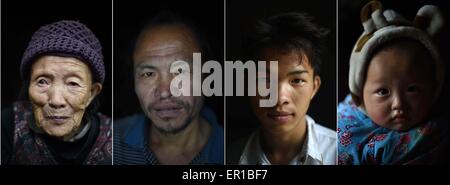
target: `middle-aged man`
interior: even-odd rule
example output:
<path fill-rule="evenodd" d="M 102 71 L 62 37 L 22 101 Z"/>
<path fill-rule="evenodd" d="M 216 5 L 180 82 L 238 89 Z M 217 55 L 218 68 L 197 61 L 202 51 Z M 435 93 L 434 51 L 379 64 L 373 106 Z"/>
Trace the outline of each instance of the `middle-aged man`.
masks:
<path fill-rule="evenodd" d="M 135 92 L 139 100 L 143 114 L 134 115 L 114 122 L 114 164 L 161 164 L 165 165 L 178 164 L 224 164 L 223 135 L 223 129 L 218 123 L 213 111 L 202 105 L 205 99 L 201 96 L 174 96 L 170 91 L 171 82 L 177 75 L 170 72 L 171 64 L 179 60 L 188 62 L 192 69 L 192 57 L 194 52 L 208 53 L 207 44 L 195 28 L 190 23 L 171 13 L 166 12 L 157 14 L 142 30 L 136 41 L 133 56 Z"/>

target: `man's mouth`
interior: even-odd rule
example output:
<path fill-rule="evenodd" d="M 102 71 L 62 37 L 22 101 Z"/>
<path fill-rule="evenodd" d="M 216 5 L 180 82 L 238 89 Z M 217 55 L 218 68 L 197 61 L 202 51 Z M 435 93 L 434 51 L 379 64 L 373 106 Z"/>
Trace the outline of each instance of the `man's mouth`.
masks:
<path fill-rule="evenodd" d="M 152 108 L 154 111 L 160 118 L 165 119 L 170 119 L 179 116 L 182 111 L 183 107 L 177 104 L 159 104 Z"/>
<path fill-rule="evenodd" d="M 288 112 L 284 111 L 277 111 L 273 112 L 269 112 L 267 115 L 269 118 L 277 122 L 281 123 L 285 123 L 289 121 L 293 116 L 293 113 Z"/>

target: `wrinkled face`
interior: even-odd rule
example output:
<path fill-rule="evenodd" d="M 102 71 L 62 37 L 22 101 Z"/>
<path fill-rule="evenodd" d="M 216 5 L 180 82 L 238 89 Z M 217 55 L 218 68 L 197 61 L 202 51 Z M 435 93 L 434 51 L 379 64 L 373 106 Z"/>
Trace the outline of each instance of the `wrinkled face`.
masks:
<path fill-rule="evenodd" d="M 86 109 L 95 96 L 100 92 L 102 87 L 100 83 L 92 83 L 92 77 L 88 66 L 83 62 L 77 59 L 69 57 L 49 56 L 40 57 L 32 66 L 31 71 L 30 82 L 28 92 L 37 126 L 43 130 L 47 134 L 51 136 L 63 138 L 70 138 L 75 134 L 82 123 L 82 118 Z"/>
<path fill-rule="evenodd" d="M 370 118 L 377 124 L 383 127 L 401 131 L 406 130 L 414 126 L 423 121 L 429 113 L 431 108 L 434 89 L 433 77 L 432 60 L 431 56 L 427 53 L 425 48 L 414 42 L 404 42 L 406 41 L 384 48 L 373 56 L 368 67 L 367 75 L 363 91 L 363 102 L 366 110 Z"/>
<path fill-rule="evenodd" d="M 175 73 L 170 73 L 170 67 L 172 63 L 178 60 L 186 61 L 192 69 L 192 58 L 193 52 L 199 52 L 200 49 L 191 32 L 185 26 L 179 25 L 168 25 L 155 27 L 142 33 L 139 40 L 136 45 L 136 49 L 134 53 L 134 68 L 135 90 L 141 105 L 142 110 L 151 121 L 153 126 L 163 133 L 175 134 L 187 127 L 192 120 L 198 117 L 201 108 L 203 104 L 203 98 L 200 96 L 172 96 L 170 89 L 170 84 L 176 75 Z M 191 79 L 191 89 L 193 84 Z"/>
<path fill-rule="evenodd" d="M 320 84 L 320 77 L 313 74 L 313 69 L 309 63 L 308 59 L 305 55 L 301 56 L 295 52 L 279 52 L 275 49 L 269 49 L 264 49 L 261 53 L 260 60 L 271 61 L 278 61 L 278 97 L 276 107 L 259 107 L 259 102 L 260 96 L 251 96 L 250 101 L 253 109 L 261 124 L 263 129 L 270 132 L 286 132 L 291 130 L 302 124 L 306 124 L 305 116 L 311 100 L 319 88 Z M 258 74 L 258 78 L 265 75 Z M 268 84 L 257 84 L 259 85 L 270 85 Z"/>

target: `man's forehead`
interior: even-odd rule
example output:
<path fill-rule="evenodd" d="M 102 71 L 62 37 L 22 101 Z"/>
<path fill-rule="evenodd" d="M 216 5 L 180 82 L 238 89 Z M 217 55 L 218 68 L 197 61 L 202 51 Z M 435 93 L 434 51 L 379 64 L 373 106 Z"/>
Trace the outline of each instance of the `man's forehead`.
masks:
<path fill-rule="evenodd" d="M 144 52 L 146 56 L 165 56 L 172 55 L 183 52 L 184 48 L 182 47 L 184 46 L 182 42 L 178 41 L 168 41 L 168 42 L 160 44 L 150 44 L 146 47 L 144 48 L 142 52 Z"/>
<path fill-rule="evenodd" d="M 177 30 L 169 29 L 169 30 L 162 28 L 163 29 L 150 30 L 143 34 L 141 37 L 134 54 L 134 62 L 139 63 L 145 60 L 165 60 L 188 59 L 192 57 L 192 53 L 196 51 L 197 46 L 196 43 L 191 43 L 193 42 L 192 38 L 188 38 L 188 36 L 178 32 L 183 32 L 183 30 Z M 162 32 L 164 31 L 172 32 L 173 33 Z"/>
<path fill-rule="evenodd" d="M 146 47 L 136 50 L 136 53 L 134 55 L 134 63 L 137 64 L 145 62 L 145 63 L 158 62 L 173 62 L 173 61 L 182 59 L 185 60 L 189 58 L 192 54 L 188 52 L 183 43 L 179 41 L 170 41 L 166 43 L 156 44 L 150 44 Z"/>
<path fill-rule="evenodd" d="M 191 47 L 191 45 L 196 45 L 195 40 L 193 34 L 189 29 L 182 25 L 174 24 L 176 25 L 162 25 L 146 29 L 140 34 L 137 45 L 138 49 L 140 48 L 151 49 L 163 49 L 167 47 Z"/>
<path fill-rule="evenodd" d="M 174 53 L 162 55 L 145 55 L 137 59 L 135 59 L 135 67 L 138 68 L 146 67 L 151 66 L 155 68 L 165 67 L 169 67 L 173 62 L 178 61 L 184 61 L 189 63 L 193 60 L 192 59 L 188 57 L 193 57 L 190 55 L 188 55 L 182 52 L 174 52 Z"/>

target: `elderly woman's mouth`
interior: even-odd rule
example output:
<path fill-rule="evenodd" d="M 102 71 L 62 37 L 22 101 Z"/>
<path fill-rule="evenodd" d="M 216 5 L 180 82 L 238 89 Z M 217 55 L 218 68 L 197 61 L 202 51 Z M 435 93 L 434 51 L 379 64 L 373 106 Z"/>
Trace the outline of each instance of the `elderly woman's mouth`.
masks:
<path fill-rule="evenodd" d="M 53 123 L 60 124 L 66 123 L 69 119 L 71 117 L 67 116 L 46 116 L 45 118 L 48 120 L 52 121 Z"/>

